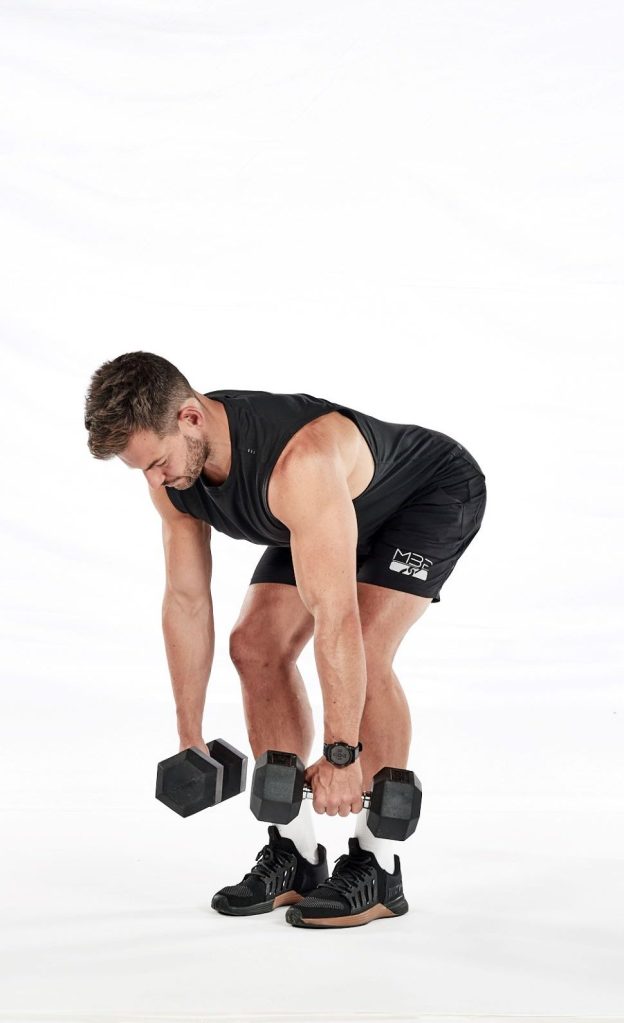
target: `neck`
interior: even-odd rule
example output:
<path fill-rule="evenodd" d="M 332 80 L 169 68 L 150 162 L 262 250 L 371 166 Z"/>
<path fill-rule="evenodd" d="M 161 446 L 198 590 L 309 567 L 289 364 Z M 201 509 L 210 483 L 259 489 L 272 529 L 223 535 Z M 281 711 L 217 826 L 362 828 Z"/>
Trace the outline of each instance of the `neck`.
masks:
<path fill-rule="evenodd" d="M 231 469 L 231 442 L 229 425 L 225 408 L 221 402 L 207 398 L 202 394 L 195 392 L 197 399 L 201 406 L 206 420 L 204 432 L 204 436 L 210 447 L 209 453 L 203 467 L 202 474 L 211 485 L 218 485 L 225 481 Z"/>

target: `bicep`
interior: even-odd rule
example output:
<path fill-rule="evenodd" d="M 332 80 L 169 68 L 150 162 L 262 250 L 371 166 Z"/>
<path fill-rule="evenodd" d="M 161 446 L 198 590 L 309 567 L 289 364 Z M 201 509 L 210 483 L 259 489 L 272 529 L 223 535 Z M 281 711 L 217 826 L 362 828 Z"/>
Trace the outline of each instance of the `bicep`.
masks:
<path fill-rule="evenodd" d="M 356 553 L 358 531 L 356 515 L 344 473 L 339 462 L 331 459 L 303 458 L 296 464 L 285 464 L 284 473 L 278 484 L 274 505 L 278 516 L 290 529 L 290 543 L 296 582 L 303 601 L 312 614 L 341 617 L 357 610 Z"/>

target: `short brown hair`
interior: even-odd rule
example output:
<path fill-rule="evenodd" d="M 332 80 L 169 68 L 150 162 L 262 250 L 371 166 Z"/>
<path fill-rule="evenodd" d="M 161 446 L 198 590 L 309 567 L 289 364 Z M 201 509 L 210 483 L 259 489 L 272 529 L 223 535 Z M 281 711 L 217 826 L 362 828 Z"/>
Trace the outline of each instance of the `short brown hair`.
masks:
<path fill-rule="evenodd" d="M 111 361 L 104 362 L 92 376 L 85 403 L 85 426 L 89 433 L 88 446 L 91 453 L 96 459 L 108 459 L 124 450 L 134 432 L 141 430 L 153 431 L 161 438 L 176 432 L 177 414 L 183 402 L 194 394 L 189 382 L 173 364 L 158 355 L 140 351 L 121 355 Z"/>

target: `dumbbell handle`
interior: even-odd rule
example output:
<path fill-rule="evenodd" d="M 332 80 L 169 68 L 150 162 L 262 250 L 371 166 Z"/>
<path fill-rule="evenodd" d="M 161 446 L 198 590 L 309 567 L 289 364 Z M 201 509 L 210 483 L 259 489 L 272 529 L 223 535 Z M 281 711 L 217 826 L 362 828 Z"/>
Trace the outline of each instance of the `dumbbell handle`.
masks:
<path fill-rule="evenodd" d="M 313 798 L 314 794 L 312 788 L 308 784 L 304 784 L 303 791 L 303 797 L 304 799 L 308 798 L 309 799 Z M 362 794 L 363 804 L 363 808 L 369 808 L 370 805 L 371 793 L 367 792 Z"/>

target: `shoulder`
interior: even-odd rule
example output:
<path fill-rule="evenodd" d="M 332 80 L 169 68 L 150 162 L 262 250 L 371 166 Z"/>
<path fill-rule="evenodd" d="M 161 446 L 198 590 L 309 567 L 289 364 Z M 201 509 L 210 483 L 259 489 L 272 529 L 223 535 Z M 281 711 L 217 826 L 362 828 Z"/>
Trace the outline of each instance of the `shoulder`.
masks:
<path fill-rule="evenodd" d="M 273 470 L 272 477 L 278 479 L 284 474 L 319 471 L 321 467 L 334 466 L 347 477 L 356 455 L 354 442 L 360 434 L 354 424 L 335 409 L 319 412 L 319 416 L 304 423 L 290 438 L 282 450 Z"/>
<path fill-rule="evenodd" d="M 275 465 L 271 478 L 277 480 L 295 475 L 308 474 L 316 474 L 323 468 L 333 465 L 337 467 L 341 464 L 341 449 L 339 429 L 334 417 L 340 418 L 339 413 L 329 413 L 319 418 L 305 424 L 292 436 L 282 451 Z"/>
<path fill-rule="evenodd" d="M 326 508 L 338 501 L 350 500 L 346 472 L 338 442 L 326 430 L 315 428 L 313 423 L 301 430 L 280 458 L 271 475 L 267 497 L 271 511 L 280 520 L 292 528 L 294 518 L 306 520 L 317 517 L 320 508 Z"/>

